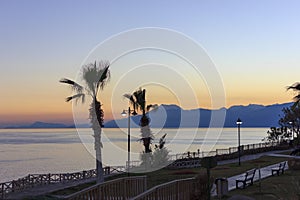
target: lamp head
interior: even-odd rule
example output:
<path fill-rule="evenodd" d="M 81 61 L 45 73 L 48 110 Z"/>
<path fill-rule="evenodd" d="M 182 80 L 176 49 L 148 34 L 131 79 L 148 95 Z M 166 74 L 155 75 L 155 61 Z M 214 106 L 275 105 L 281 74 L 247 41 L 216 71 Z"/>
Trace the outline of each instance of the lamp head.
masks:
<path fill-rule="evenodd" d="M 121 114 L 124 118 L 127 114 L 125 110 L 123 110 Z"/>
<path fill-rule="evenodd" d="M 241 119 L 239 117 L 236 122 L 237 125 L 241 125 L 242 123 Z"/>

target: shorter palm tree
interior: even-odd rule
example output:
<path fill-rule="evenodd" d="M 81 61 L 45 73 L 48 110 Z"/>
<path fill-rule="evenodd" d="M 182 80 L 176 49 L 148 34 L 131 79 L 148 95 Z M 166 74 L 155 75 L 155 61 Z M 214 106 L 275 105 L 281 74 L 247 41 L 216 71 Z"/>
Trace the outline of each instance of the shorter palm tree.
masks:
<path fill-rule="evenodd" d="M 139 110 L 143 111 L 142 112 L 142 116 L 140 120 L 141 134 L 141 141 L 143 141 L 143 144 L 145 148 L 145 153 L 149 153 L 152 152 L 150 145 L 152 140 L 153 140 L 153 136 L 151 132 L 150 127 L 149 125 L 150 121 L 149 117 L 147 116 L 147 112 L 149 112 L 151 108 L 157 108 L 157 104 L 153 105 L 152 104 L 146 105 L 146 90 L 140 88 L 132 94 L 124 94 L 124 97 L 128 98 L 133 106 L 135 112 Z"/>

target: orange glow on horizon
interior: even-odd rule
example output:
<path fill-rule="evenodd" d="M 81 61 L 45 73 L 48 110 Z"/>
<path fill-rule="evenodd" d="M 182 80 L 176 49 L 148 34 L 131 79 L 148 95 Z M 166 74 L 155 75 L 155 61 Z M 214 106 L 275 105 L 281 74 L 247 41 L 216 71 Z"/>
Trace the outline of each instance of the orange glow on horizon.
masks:
<path fill-rule="evenodd" d="M 0 108 L 1 112 L 0 117 L 0 124 L 17 123 L 29 123 L 39 121 L 62 123 L 70 124 L 74 123 L 73 118 L 73 104 L 69 102 L 65 102 L 65 98 L 72 92 L 64 87 L 59 87 L 57 91 L 51 90 L 53 92 L 35 92 L 30 95 L 22 95 L 22 92 L 19 93 L 23 100 L 13 98 L 9 95 L 4 96 L 1 100 Z M 281 103 L 292 102 L 293 93 L 286 92 L 285 87 L 281 86 L 271 87 L 268 85 L 250 90 L 244 89 L 242 83 L 238 89 L 233 83 L 229 82 L 225 88 L 226 92 L 226 103 L 225 107 L 236 105 L 261 104 L 266 105 Z M 180 106 L 184 109 L 193 109 L 198 107 L 211 109 L 211 103 L 208 94 L 201 91 L 203 87 L 196 87 L 195 91 L 197 95 L 198 105 L 194 104 L 188 104 L 188 99 L 184 105 L 180 105 L 180 99 L 166 88 L 160 88 L 154 85 L 154 86 L 147 86 L 147 103 L 168 104 L 175 104 Z M 115 118 L 121 118 L 120 114 L 123 109 L 127 109 L 129 104 L 127 100 L 122 98 L 122 94 L 117 100 L 116 105 L 113 105 L 113 109 L 112 111 L 111 99 L 109 99 L 108 91 L 103 90 L 98 97 L 103 105 L 105 122 Z M 85 106 L 81 108 L 81 103 L 74 105 L 77 108 L 83 113 L 78 117 L 83 121 L 88 121 L 88 113 L 89 100 L 88 97 Z"/>

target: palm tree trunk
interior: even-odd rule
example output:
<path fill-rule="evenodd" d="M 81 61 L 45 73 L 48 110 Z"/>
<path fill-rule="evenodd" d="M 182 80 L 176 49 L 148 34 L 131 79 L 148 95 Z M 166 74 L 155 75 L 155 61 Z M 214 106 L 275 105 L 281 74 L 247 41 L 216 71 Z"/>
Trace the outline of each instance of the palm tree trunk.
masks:
<path fill-rule="evenodd" d="M 152 139 L 148 137 L 146 138 L 141 139 L 143 140 L 143 144 L 145 148 L 145 153 L 150 153 L 151 152 L 150 145 L 150 140 Z"/>
<path fill-rule="evenodd" d="M 102 154 L 101 150 L 102 146 L 101 137 L 101 129 L 103 121 L 103 111 L 102 111 L 100 102 L 95 98 L 94 99 L 90 107 L 90 119 L 94 133 L 94 146 L 96 154 L 96 163 L 97 179 L 97 183 L 101 183 L 104 181 L 104 177 L 102 161 Z"/>
<path fill-rule="evenodd" d="M 149 120 L 144 111 L 143 114 L 143 115 L 140 122 L 142 137 L 143 144 L 145 148 L 145 153 L 150 153 L 151 151 L 150 145 L 151 141 L 151 133 L 149 125 Z"/>
<path fill-rule="evenodd" d="M 96 157 L 96 163 L 97 179 L 97 183 L 101 183 L 104 182 L 104 175 L 102 161 L 102 152 L 101 148 L 102 146 L 101 142 L 101 138 L 100 134 L 96 133 L 94 133 L 95 140 L 95 144 L 94 147 L 95 145 Z M 101 133 L 101 128 L 100 131 Z"/>

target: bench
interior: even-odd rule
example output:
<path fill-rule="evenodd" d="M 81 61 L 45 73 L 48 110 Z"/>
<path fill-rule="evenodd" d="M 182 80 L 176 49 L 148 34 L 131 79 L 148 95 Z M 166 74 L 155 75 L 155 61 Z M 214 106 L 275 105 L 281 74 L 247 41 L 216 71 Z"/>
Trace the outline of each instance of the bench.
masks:
<path fill-rule="evenodd" d="M 277 168 L 273 168 L 271 169 L 272 173 L 272 177 L 275 173 L 275 171 L 278 176 L 281 174 L 279 173 L 283 174 L 284 173 L 284 169 L 286 164 L 286 160 L 285 162 L 280 163 L 278 167 Z"/>
<path fill-rule="evenodd" d="M 244 176 L 236 180 L 236 189 L 240 188 L 239 185 L 239 183 L 242 183 L 243 185 L 244 186 L 241 188 L 245 188 L 247 184 L 249 185 L 253 185 L 253 180 L 255 175 L 256 169 L 255 167 L 254 169 L 252 169 L 246 172 Z"/>

